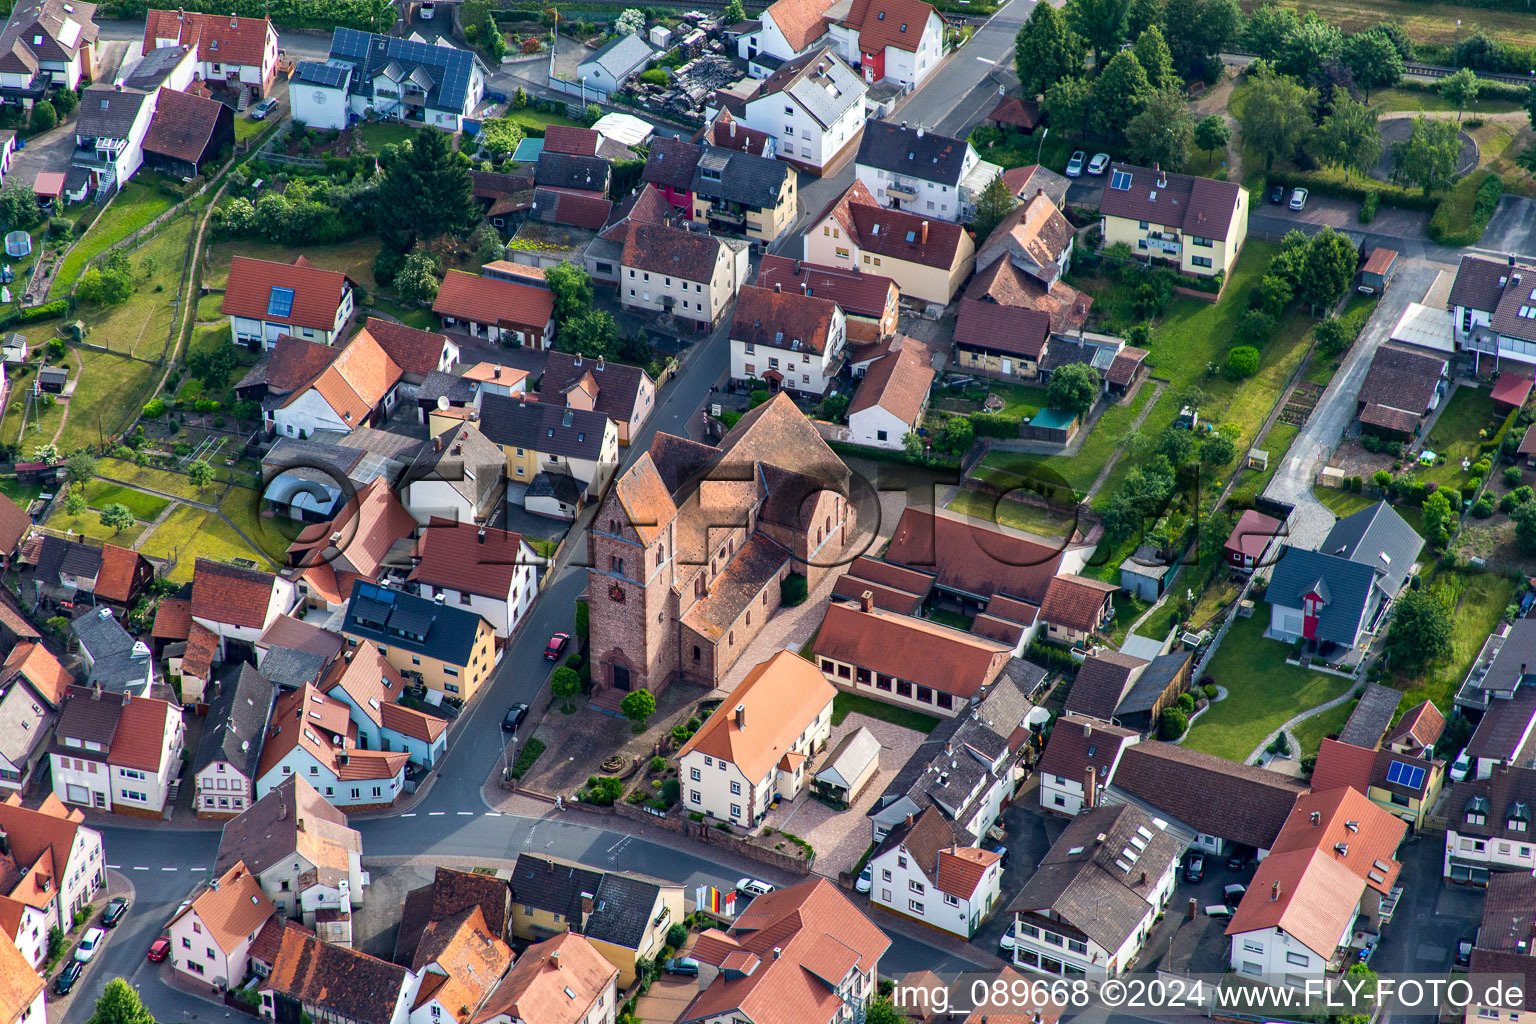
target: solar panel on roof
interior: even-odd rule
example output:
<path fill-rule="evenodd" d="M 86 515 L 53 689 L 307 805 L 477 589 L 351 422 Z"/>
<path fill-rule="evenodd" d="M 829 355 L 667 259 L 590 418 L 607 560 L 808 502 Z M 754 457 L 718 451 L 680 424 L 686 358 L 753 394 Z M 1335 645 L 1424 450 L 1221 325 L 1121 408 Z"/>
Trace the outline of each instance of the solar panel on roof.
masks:
<path fill-rule="evenodd" d="M 268 311 L 269 316 L 286 318 L 291 315 L 295 291 L 289 288 L 273 286 L 270 293 Z"/>
<path fill-rule="evenodd" d="M 1389 783 L 1401 785 L 1411 789 L 1418 789 L 1422 783 L 1425 775 L 1425 770 L 1420 767 L 1396 761 L 1391 761 L 1386 779 Z"/>
<path fill-rule="evenodd" d="M 1127 191 L 1131 188 L 1132 176 L 1129 172 L 1116 170 L 1112 173 L 1111 184 L 1111 188 L 1118 190 L 1123 190 Z"/>

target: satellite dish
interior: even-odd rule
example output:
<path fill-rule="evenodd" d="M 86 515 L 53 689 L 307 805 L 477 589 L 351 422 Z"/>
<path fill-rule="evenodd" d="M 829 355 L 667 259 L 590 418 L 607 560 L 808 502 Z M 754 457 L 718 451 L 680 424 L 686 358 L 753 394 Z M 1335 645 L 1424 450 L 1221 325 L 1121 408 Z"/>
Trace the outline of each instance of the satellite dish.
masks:
<path fill-rule="evenodd" d="M 436 401 L 437 409 L 440 411 L 447 411 L 450 407 L 450 402 L 446 395 L 439 395 Z"/>

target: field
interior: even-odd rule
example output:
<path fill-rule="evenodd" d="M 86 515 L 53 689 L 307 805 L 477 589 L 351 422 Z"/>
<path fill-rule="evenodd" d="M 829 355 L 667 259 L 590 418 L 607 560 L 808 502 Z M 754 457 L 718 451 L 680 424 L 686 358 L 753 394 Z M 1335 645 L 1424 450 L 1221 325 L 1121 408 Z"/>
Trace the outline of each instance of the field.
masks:
<path fill-rule="evenodd" d="M 1443 3 L 1426 4 L 1402 0 L 1330 0 L 1325 4 L 1300 0 L 1280 0 L 1280 5 L 1300 12 L 1314 11 L 1346 32 L 1361 31 L 1385 22 L 1394 22 L 1401 25 L 1415 42 L 1450 44 L 1473 30 L 1473 26 L 1481 27 L 1506 45 L 1529 48 L 1536 45 L 1536 18 L 1516 10 L 1496 10 Z M 1261 6 L 1261 0 L 1239 0 L 1246 14 Z"/>
<path fill-rule="evenodd" d="M 116 481 L 190 500 L 208 502 L 214 498 L 215 492 L 213 488 L 201 491 L 194 487 L 185 475 L 110 458 L 103 458 L 98 461 L 97 475 Z"/>
<path fill-rule="evenodd" d="M 69 291 L 89 260 L 148 224 L 175 204 L 175 200 L 159 191 L 154 185 L 130 180 L 86 233 L 67 254 L 49 290 L 49 299 L 59 298 Z"/>
<path fill-rule="evenodd" d="M 109 504 L 117 503 L 127 506 L 139 520 L 150 522 L 159 517 L 172 501 L 131 488 L 101 480 L 93 480 L 85 486 L 84 495 L 89 507 L 98 510 Z"/>
<path fill-rule="evenodd" d="M 131 257 L 137 290 L 125 303 L 108 307 L 84 307 L 80 312 L 89 324 L 88 341 L 116 352 L 131 354 L 142 359 L 154 360 L 163 355 L 176 314 L 176 302 L 189 240 L 195 226 L 195 217 L 185 216 L 176 219 L 157 233 L 149 243 L 134 252 Z"/>
<path fill-rule="evenodd" d="M 302 529 L 302 525 L 287 519 L 260 516 L 260 492 L 244 487 L 232 487 L 220 502 L 218 508 L 268 560 L 281 564 L 285 561 L 288 546 Z"/>
<path fill-rule="evenodd" d="M 139 549 L 146 555 L 168 560 L 177 560 L 169 578 L 176 583 L 191 580 L 195 564 L 195 557 L 199 556 L 227 562 L 236 559 L 248 559 L 266 570 L 276 566 L 249 546 L 218 516 L 189 505 L 183 505 L 175 510 L 149 537 Z"/>
<path fill-rule="evenodd" d="M 160 370 L 154 365 L 112 354 L 77 348 L 76 353 L 84 359 L 85 367 L 70 402 L 69 418 L 57 442 L 62 451 L 67 451 L 118 433 L 136 418 L 159 378 Z"/>

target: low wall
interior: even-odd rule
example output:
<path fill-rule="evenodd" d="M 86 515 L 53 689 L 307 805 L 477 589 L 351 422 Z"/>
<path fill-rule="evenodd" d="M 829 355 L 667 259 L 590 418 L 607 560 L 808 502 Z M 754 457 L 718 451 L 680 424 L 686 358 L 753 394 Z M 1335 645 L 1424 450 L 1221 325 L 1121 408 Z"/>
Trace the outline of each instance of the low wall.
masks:
<path fill-rule="evenodd" d="M 739 834 L 723 832 L 707 823 L 696 822 L 673 814 L 662 816 L 627 803 L 618 803 L 610 810 L 618 816 L 655 825 L 702 843 L 719 845 L 739 855 L 793 874 L 810 875 L 811 865 L 802 858 L 789 856 L 772 849 L 766 849 L 744 840 Z M 591 808 L 583 805 L 583 809 L 604 812 L 607 808 Z"/>

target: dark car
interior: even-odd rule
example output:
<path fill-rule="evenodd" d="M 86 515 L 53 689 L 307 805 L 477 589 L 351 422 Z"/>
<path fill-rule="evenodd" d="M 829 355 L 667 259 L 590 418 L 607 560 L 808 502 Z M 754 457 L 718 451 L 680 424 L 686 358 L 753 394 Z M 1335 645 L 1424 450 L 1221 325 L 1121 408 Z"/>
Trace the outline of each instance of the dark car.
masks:
<path fill-rule="evenodd" d="M 59 995 L 65 995 L 70 992 L 83 972 L 85 964 L 76 960 L 70 960 L 59 974 L 55 982 L 55 992 Z"/>
<path fill-rule="evenodd" d="M 501 726 L 503 731 L 515 732 L 527 715 L 529 708 L 526 703 L 518 703 L 511 706 L 507 711 Z"/>
<path fill-rule="evenodd" d="M 1458 940 L 1454 961 L 1455 966 L 1463 967 L 1469 966 L 1471 957 L 1476 941 L 1476 933 L 1465 935 Z"/>
<path fill-rule="evenodd" d="M 1186 861 L 1184 869 L 1184 877 L 1186 881 L 1193 883 L 1201 881 L 1204 875 L 1204 861 L 1202 855 L 1191 855 Z"/>
<path fill-rule="evenodd" d="M 699 963 L 697 959 L 689 957 L 668 958 L 664 963 L 663 969 L 665 973 L 675 975 L 697 976 L 699 972 Z"/>
<path fill-rule="evenodd" d="M 107 904 L 99 924 L 106 928 L 113 928 L 121 921 L 129 906 L 129 901 L 124 897 L 114 897 Z"/>
<path fill-rule="evenodd" d="M 1276 184 L 1270 188 L 1268 196 L 1270 203 L 1278 205 L 1283 204 L 1285 200 L 1286 192 L 1284 185 Z"/>
<path fill-rule="evenodd" d="M 1226 865 L 1229 870 L 1236 871 L 1241 871 L 1247 863 L 1247 859 L 1243 854 L 1235 853 L 1228 858 Z"/>
<path fill-rule="evenodd" d="M 546 647 L 544 656 L 547 660 L 554 661 L 558 660 L 571 639 L 568 633 L 559 632 L 552 635 Z"/>

